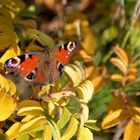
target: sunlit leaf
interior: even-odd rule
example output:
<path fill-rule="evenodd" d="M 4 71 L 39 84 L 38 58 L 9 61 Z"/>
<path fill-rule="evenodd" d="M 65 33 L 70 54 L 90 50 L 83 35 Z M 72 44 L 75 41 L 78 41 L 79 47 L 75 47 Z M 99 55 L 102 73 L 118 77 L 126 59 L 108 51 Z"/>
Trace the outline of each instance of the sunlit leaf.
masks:
<path fill-rule="evenodd" d="M 35 106 L 32 106 L 28 107 L 24 107 L 18 110 L 17 114 L 20 116 L 29 115 L 35 116 L 39 116 L 44 115 L 44 110 L 40 107 Z"/>
<path fill-rule="evenodd" d="M 5 61 L 8 60 L 8 59 L 21 54 L 20 48 L 15 44 L 13 44 L 5 53 L 0 59 L 0 62 L 4 64 Z"/>
<path fill-rule="evenodd" d="M 80 126 L 78 133 L 77 140 L 85 140 L 85 139 L 89 140 L 93 140 L 93 135 L 91 131 L 87 128 L 82 126 Z"/>
<path fill-rule="evenodd" d="M 46 120 L 45 116 L 40 116 L 38 117 L 37 117 L 22 125 L 19 130 L 19 133 L 23 133 L 31 131 L 39 126 L 43 125 L 44 123 L 45 125 Z"/>
<path fill-rule="evenodd" d="M 94 90 L 94 88 L 92 82 L 88 80 L 84 81 L 80 86 L 76 87 L 76 89 L 75 90 L 79 98 L 83 100 L 83 101 L 87 103 L 92 97 Z"/>
<path fill-rule="evenodd" d="M 19 134 L 18 132 L 20 128 L 22 125 L 20 122 L 18 122 L 14 123 L 6 132 L 6 136 L 7 135 L 9 139 L 13 139 L 17 137 Z"/>
<path fill-rule="evenodd" d="M 49 125 L 45 125 L 45 127 L 43 133 L 42 140 L 52 140 L 52 133 Z"/>
<path fill-rule="evenodd" d="M 13 112 L 16 106 L 16 102 L 15 101 L 11 96 L 10 94 L 5 93 L 1 91 L 0 94 L 1 97 L 2 95 L 2 98 L 0 98 L 0 113 L 1 111 L 0 116 L 0 121 L 6 120 Z M 8 106 L 7 104 L 8 102 Z"/>

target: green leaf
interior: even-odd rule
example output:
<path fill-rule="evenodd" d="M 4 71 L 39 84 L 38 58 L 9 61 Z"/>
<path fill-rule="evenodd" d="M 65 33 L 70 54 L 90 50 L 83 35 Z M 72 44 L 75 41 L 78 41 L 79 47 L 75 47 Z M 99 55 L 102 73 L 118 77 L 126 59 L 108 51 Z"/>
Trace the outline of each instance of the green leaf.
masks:
<path fill-rule="evenodd" d="M 25 135 L 20 136 L 17 138 L 15 139 L 18 140 L 28 140 L 29 139 L 29 135 L 27 134 L 23 134 Z"/>

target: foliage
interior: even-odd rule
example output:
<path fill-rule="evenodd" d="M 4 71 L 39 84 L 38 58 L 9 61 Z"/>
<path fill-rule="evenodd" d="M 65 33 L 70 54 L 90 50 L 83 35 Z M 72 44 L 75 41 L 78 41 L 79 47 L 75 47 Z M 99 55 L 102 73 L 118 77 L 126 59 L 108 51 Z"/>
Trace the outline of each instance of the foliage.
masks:
<path fill-rule="evenodd" d="M 98 137 L 111 137 L 111 132 L 113 131 L 112 139 L 114 140 L 123 138 L 125 140 L 138 140 L 140 137 L 140 124 L 139 81 L 140 51 L 139 47 L 140 43 L 138 37 L 140 33 L 139 24 L 139 11 L 140 3 L 133 0 L 129 0 L 125 3 L 124 0 L 110 2 L 109 0 L 95 1 L 91 1 L 87 0 L 67 2 L 61 1 L 37 0 L 33 2 L 17 0 L 1 0 L 0 5 L 0 91 L 0 139 L 8 140 L 26 140 L 30 139 L 39 140 L 66 140 L 70 139 L 85 140 L 85 139 L 92 140 Z M 22 80 L 19 75 L 5 70 L 4 65 L 6 60 L 13 57 L 27 52 L 42 51 L 47 46 L 52 49 L 67 41 L 74 41 L 78 42 L 78 48 L 70 63 L 66 66 L 61 78 L 54 83 L 42 86 L 32 86 Z"/>

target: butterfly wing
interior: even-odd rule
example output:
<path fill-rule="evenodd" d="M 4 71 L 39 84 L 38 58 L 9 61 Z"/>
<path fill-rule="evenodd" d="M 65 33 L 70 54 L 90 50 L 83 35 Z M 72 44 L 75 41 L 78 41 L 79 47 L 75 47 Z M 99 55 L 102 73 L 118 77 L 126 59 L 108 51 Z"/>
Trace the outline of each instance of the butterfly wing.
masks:
<path fill-rule="evenodd" d="M 8 59 L 5 63 L 5 68 L 12 71 L 20 73 L 21 76 L 27 81 L 34 85 L 45 84 L 48 80 L 45 78 L 49 75 L 49 71 L 48 73 L 46 73 L 46 69 L 49 68 L 50 61 L 49 60 L 49 51 L 45 51 L 45 53 L 43 52 L 38 52 L 28 53 L 13 57 L 13 58 Z"/>
<path fill-rule="evenodd" d="M 70 42 L 62 45 L 54 50 L 50 50 L 48 49 L 43 52 L 36 52 L 28 53 L 13 57 L 14 58 L 8 59 L 5 63 L 5 67 L 6 69 L 20 73 L 21 76 L 27 81 L 33 85 L 42 85 L 53 82 L 59 78 L 64 69 L 64 67 L 69 61 L 77 46 L 78 45 L 74 42 Z"/>

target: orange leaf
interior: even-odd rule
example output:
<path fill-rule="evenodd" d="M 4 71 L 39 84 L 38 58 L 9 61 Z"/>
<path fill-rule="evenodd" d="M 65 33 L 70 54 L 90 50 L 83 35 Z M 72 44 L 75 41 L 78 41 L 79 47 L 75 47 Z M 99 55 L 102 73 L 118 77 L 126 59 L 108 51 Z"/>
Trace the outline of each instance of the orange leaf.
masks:
<path fill-rule="evenodd" d="M 132 117 L 130 121 L 129 120 L 128 124 L 125 129 L 124 134 L 124 140 L 138 140 L 140 137 L 140 119 L 138 119 L 134 117 Z"/>
<path fill-rule="evenodd" d="M 122 109 L 119 109 L 115 111 L 106 116 L 103 120 L 102 124 L 102 128 L 105 129 L 110 128 L 118 124 L 127 119 L 128 119 L 129 116 L 127 111 L 126 111 Z"/>

